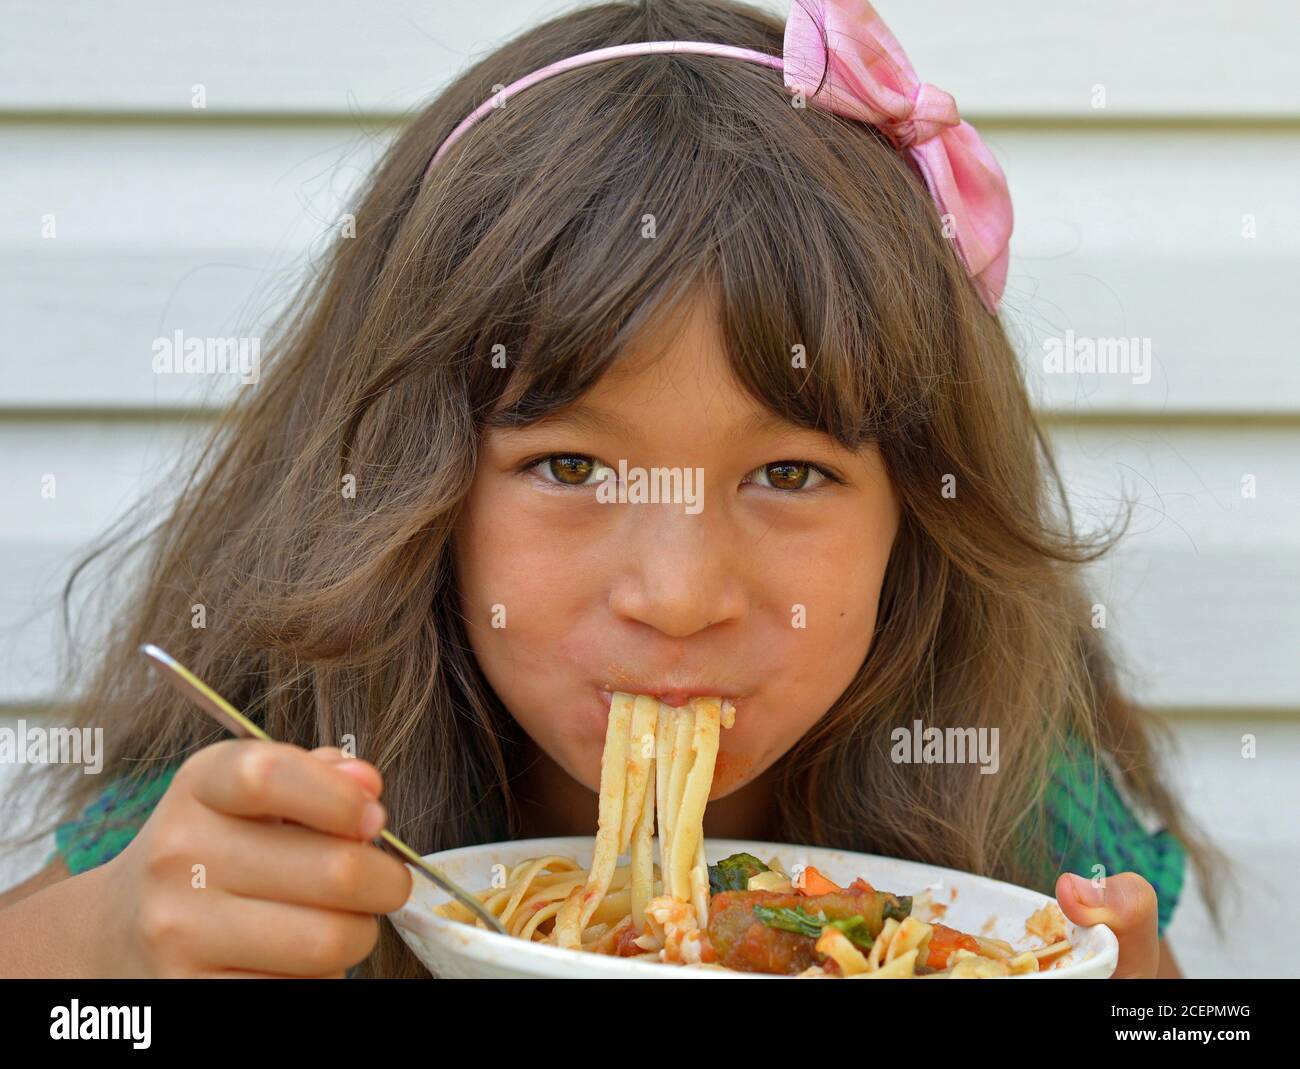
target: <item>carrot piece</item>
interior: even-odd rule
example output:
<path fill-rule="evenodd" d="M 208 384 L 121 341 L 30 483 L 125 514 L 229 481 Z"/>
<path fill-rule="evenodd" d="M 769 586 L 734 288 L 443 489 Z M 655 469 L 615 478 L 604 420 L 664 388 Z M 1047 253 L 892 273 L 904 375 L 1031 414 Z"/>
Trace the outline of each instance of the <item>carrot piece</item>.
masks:
<path fill-rule="evenodd" d="M 813 866 L 809 865 L 804 868 L 801 885 L 795 889 L 802 895 L 808 897 L 839 892 L 841 888 L 822 874 Z"/>
<path fill-rule="evenodd" d="M 947 968 L 949 955 L 960 948 L 979 954 L 980 946 L 974 937 L 947 926 L 936 923 L 932 927 L 926 964 L 933 969 L 942 970 Z"/>

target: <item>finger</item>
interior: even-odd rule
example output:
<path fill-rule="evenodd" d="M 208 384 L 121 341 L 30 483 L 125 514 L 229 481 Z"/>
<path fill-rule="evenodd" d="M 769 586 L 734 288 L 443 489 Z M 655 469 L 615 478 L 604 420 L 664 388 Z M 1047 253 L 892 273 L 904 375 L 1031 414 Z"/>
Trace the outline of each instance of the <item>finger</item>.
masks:
<path fill-rule="evenodd" d="M 1155 891 L 1149 882 L 1136 873 L 1126 872 L 1092 881 L 1072 874 L 1062 874 L 1056 885 L 1057 898 L 1063 912 L 1074 923 L 1083 926 L 1102 923 L 1111 928 L 1119 942 L 1119 960 L 1113 978 L 1155 978 L 1159 966 L 1158 903 Z"/>
<path fill-rule="evenodd" d="M 279 817 L 334 835 L 367 840 L 375 838 L 386 817 L 384 810 L 352 777 L 342 774 L 301 748 L 282 743 L 243 739 L 217 742 L 192 759 L 192 772 L 188 778 L 192 795 L 205 806 L 227 815 L 251 818 Z"/>
<path fill-rule="evenodd" d="M 170 926 L 171 937 L 184 941 L 187 956 L 204 966 L 205 971 L 236 971 L 304 978 L 335 974 L 350 968 L 368 956 L 378 938 L 378 921 L 369 914 L 317 910 L 295 904 L 244 898 L 213 889 L 195 892 L 206 896 L 202 909 L 186 909 Z"/>
<path fill-rule="evenodd" d="M 311 751 L 311 755 L 331 767 L 352 777 L 373 797 L 377 799 L 382 794 L 383 786 L 382 776 L 374 766 L 367 762 L 359 760 L 336 747 L 322 747 Z"/>
<path fill-rule="evenodd" d="M 246 897 L 293 903 L 317 908 L 375 914 L 388 913 L 400 908 L 410 896 L 411 874 L 403 862 L 371 845 L 295 825 L 276 826 L 232 817 L 229 833 L 210 837 L 205 859 L 209 885 Z M 274 857 L 274 865 L 249 865 L 247 858 Z"/>

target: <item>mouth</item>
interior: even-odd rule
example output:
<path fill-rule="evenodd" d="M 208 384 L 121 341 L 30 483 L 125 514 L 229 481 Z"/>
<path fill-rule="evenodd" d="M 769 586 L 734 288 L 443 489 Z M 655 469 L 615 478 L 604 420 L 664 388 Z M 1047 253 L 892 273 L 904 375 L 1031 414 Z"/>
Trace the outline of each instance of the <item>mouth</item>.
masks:
<path fill-rule="evenodd" d="M 717 697 L 734 709 L 740 696 L 739 692 L 730 688 L 714 686 L 685 686 L 678 684 L 645 684 L 623 683 L 616 690 L 621 693 L 650 696 L 665 704 L 674 707 L 686 706 L 693 698 Z M 606 708 L 610 706 L 614 691 L 606 687 L 599 687 L 598 692 Z"/>
<path fill-rule="evenodd" d="M 722 732 L 709 800 L 716 800 L 729 794 L 752 778 L 757 762 L 753 752 L 753 726 L 738 710 L 743 709 L 747 692 L 731 686 L 647 681 L 636 682 L 620 679 L 617 684 L 597 684 L 588 693 L 592 695 L 587 708 L 586 732 L 593 742 L 604 739 L 614 692 L 650 696 L 670 706 L 679 707 L 687 705 L 693 698 L 713 697 L 722 699 L 724 722 L 731 729 Z"/>

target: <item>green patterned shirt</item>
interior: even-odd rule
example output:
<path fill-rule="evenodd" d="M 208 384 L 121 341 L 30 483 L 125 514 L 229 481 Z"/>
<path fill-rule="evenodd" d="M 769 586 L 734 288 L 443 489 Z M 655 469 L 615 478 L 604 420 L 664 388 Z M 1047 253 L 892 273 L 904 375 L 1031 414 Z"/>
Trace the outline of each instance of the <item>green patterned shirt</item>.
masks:
<path fill-rule="evenodd" d="M 75 875 L 98 866 L 117 856 L 132 840 L 168 787 L 179 765 L 169 765 L 161 772 L 147 778 L 125 777 L 113 781 L 85 810 L 79 819 L 58 825 L 55 834 L 55 850 L 47 861 L 61 854 L 71 874 Z"/>

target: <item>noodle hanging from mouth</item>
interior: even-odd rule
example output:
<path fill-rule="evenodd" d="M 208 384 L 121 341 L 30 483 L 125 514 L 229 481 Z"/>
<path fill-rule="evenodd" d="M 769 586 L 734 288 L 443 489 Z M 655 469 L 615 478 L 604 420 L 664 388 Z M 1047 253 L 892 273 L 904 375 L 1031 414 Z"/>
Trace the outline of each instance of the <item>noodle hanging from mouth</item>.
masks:
<path fill-rule="evenodd" d="M 504 884 L 479 896 L 512 935 L 561 947 L 609 953 L 618 945 L 624 956 L 643 956 L 670 961 L 700 961 L 700 934 L 708 924 L 709 884 L 704 850 L 703 817 L 712 785 L 721 731 L 734 723 L 734 705 L 720 698 L 698 698 L 679 708 L 650 697 L 619 692 L 612 696 L 601 763 L 597 834 L 590 869 L 582 869 L 571 859 L 554 856 L 527 860 L 507 871 Z M 464 908 L 449 902 L 440 912 L 458 920 L 471 920 Z M 653 863 L 656 829 L 661 864 Z M 630 854 L 630 865 L 619 866 L 618 858 Z"/>

